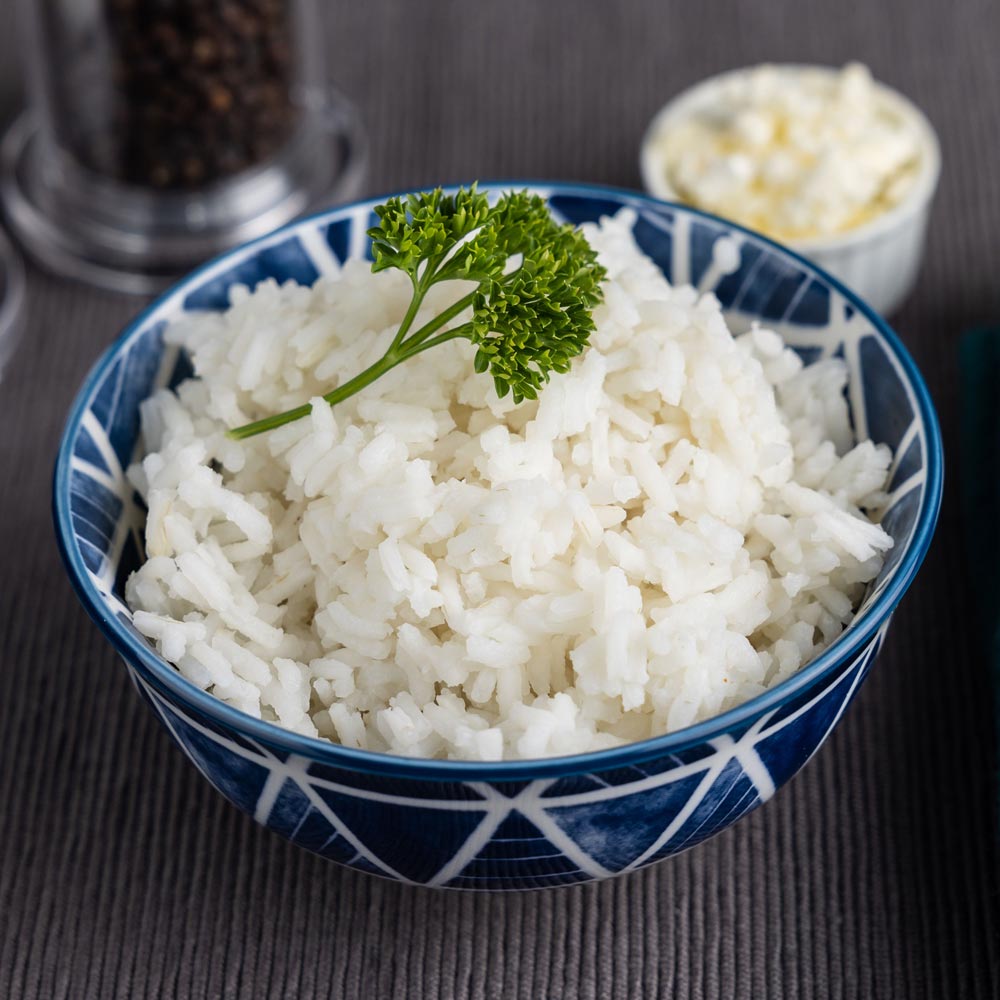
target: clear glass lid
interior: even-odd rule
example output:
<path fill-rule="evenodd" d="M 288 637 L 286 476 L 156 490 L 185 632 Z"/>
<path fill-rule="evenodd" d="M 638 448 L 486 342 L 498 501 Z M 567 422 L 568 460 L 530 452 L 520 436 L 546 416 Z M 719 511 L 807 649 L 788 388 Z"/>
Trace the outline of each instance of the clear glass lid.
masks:
<path fill-rule="evenodd" d="M 366 138 L 354 106 L 327 83 L 322 25 L 323 5 L 316 0 L 23 0 L 19 10 L 30 106 L 10 128 L 0 146 L 0 194 L 10 231 L 49 270 L 115 289 L 149 293 L 217 252 L 269 231 L 304 212 L 356 194 L 365 165 Z"/>

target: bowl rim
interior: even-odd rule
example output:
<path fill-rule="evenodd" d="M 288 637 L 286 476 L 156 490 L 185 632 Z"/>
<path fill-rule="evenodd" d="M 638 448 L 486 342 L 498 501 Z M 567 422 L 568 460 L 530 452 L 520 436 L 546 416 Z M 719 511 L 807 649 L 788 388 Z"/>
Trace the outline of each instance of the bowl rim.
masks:
<path fill-rule="evenodd" d="M 916 364 L 888 323 L 846 286 L 800 254 L 750 229 L 686 205 L 664 201 L 647 193 L 599 184 L 525 179 L 479 181 L 480 190 L 528 189 L 549 198 L 563 194 L 617 201 L 621 205 L 647 205 L 704 218 L 725 228 L 742 233 L 791 258 L 845 298 L 883 337 L 914 392 L 927 446 L 923 495 L 910 546 L 897 567 L 893 580 L 875 600 L 856 629 L 852 622 L 830 646 L 786 680 L 730 710 L 674 732 L 602 750 L 557 757 L 484 761 L 416 758 L 354 748 L 294 732 L 242 712 L 189 682 L 177 669 L 129 631 L 109 608 L 84 564 L 72 530 L 70 496 L 72 450 L 97 385 L 122 350 L 175 302 L 217 272 L 221 273 L 264 248 L 320 223 L 337 221 L 383 202 L 390 194 L 361 199 L 308 215 L 225 253 L 196 268 L 142 310 L 98 358 L 76 394 L 62 433 L 54 469 L 52 507 L 58 547 L 72 584 L 84 608 L 129 667 L 148 674 L 155 686 L 222 726 L 319 763 L 352 771 L 389 777 L 445 781 L 513 781 L 589 773 L 638 764 L 702 744 L 727 733 L 788 700 L 859 653 L 886 622 L 914 578 L 929 548 L 941 504 L 944 461 L 940 430 L 931 397 Z M 424 189 L 412 187 L 393 194 Z"/>
<path fill-rule="evenodd" d="M 901 202 L 860 225 L 831 234 L 791 239 L 781 245 L 804 254 L 853 248 L 872 241 L 897 227 L 925 208 L 936 192 L 941 170 L 940 141 L 926 114 L 910 99 L 899 91 L 877 79 L 872 79 L 877 98 L 916 127 L 922 149 L 920 166 L 914 185 Z M 704 213 L 704 210 L 679 200 L 679 196 L 659 169 L 660 162 L 655 150 L 656 141 L 668 125 L 683 118 L 711 98 L 712 93 L 732 81 L 765 66 L 784 72 L 818 71 L 835 77 L 844 67 L 820 64 L 766 62 L 732 69 L 707 77 L 680 91 L 663 104 L 650 120 L 640 142 L 639 163 L 644 189 L 654 198 L 669 200 Z"/>

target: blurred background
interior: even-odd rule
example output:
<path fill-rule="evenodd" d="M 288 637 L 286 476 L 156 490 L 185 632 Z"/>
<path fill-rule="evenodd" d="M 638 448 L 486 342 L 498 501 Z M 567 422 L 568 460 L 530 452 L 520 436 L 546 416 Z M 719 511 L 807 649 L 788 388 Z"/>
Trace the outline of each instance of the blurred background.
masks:
<path fill-rule="evenodd" d="M 764 61 L 841 64 L 856 59 L 923 108 L 942 140 L 943 168 L 921 280 L 893 321 L 926 377 L 942 419 L 951 480 L 928 565 L 901 607 L 879 662 L 842 725 L 814 761 L 768 807 L 694 851 L 623 880 L 549 893 L 471 898 L 407 889 L 334 868 L 274 838 L 222 802 L 168 744 L 77 603 L 59 566 L 47 513 L 49 479 L 59 428 L 86 369 L 144 301 L 68 282 L 30 266 L 27 320 L 20 350 L 0 389 L 1 552 L 9 552 L 23 583 L 52 595 L 44 632 L 74 656 L 53 657 L 36 610 L 13 598 L 0 606 L 0 707 L 16 698 L 35 707 L 0 729 L 0 993 L 12 997 L 219 996 L 748 997 L 970 998 L 1000 995 L 995 759 L 990 678 L 967 627 L 970 602 L 955 474 L 959 423 L 958 337 L 968 327 L 1000 323 L 1000 59 L 1000 7 L 992 0 L 866 0 L 741 2 L 737 0 L 465 0 L 337 2 L 321 3 L 326 76 L 358 106 L 371 147 L 363 194 L 480 178 L 559 178 L 639 188 L 638 146 L 650 117 L 673 95 L 714 72 Z M 0 120 L 9 121 L 24 100 L 12 0 L 0 0 Z M 71 660 L 91 670 L 87 683 L 67 670 Z"/>
<path fill-rule="evenodd" d="M 998 218 L 1000 194 L 986 159 L 997 129 L 993 64 L 997 40 L 995 6 L 988 0 L 965 0 L 960 4 L 781 2 L 756 5 L 724 0 L 695 5 L 635 0 L 612 4 L 591 0 L 567 2 L 423 0 L 419 6 L 397 0 L 373 0 L 364 4 L 320 2 L 326 77 L 358 105 L 372 148 L 363 193 L 477 178 L 504 177 L 579 179 L 639 188 L 637 146 L 652 115 L 667 99 L 706 76 L 735 67 L 770 61 L 841 65 L 853 59 L 868 64 L 875 77 L 900 90 L 925 111 L 940 135 L 946 164 L 937 204 L 938 218 L 953 214 L 959 201 L 976 204 L 980 218 Z M 981 321 L 996 316 L 1000 293 L 986 268 L 968 266 L 969 239 L 958 246 L 932 246 L 931 273 L 962 294 L 950 296 L 948 320 Z M 8 122 L 23 100 L 18 41 L 12 25 L 15 0 L 0 0 L 11 17 L 0 40 L 0 121 Z M 1000 249 L 1000 231 L 980 234 L 976 252 Z"/>

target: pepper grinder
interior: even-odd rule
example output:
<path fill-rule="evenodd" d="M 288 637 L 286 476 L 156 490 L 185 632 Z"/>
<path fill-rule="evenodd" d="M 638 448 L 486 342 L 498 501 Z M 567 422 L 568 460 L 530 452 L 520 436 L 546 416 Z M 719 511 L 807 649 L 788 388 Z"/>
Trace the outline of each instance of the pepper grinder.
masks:
<path fill-rule="evenodd" d="M 306 210 L 356 194 L 363 176 L 367 142 L 354 106 L 325 82 L 321 26 L 315 0 L 21 0 L 19 10 L 30 106 L 13 124 L 0 145 L 0 195 L 10 228 L 29 252 L 50 270 L 118 290 L 146 293 L 217 252 L 277 228 Z"/>

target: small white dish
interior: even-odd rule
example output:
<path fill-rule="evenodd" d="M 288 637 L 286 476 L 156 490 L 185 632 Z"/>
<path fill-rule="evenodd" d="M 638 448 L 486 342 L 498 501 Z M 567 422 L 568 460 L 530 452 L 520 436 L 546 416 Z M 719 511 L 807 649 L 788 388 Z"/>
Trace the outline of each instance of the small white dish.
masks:
<path fill-rule="evenodd" d="M 874 83 L 879 102 L 897 116 L 911 123 L 921 148 L 916 177 L 902 201 L 859 226 L 833 235 L 783 241 L 786 245 L 834 275 L 884 315 L 892 312 L 900 305 L 915 285 L 923 253 L 925 231 L 940 172 L 940 146 L 935 132 L 924 114 L 903 95 L 883 84 Z M 640 168 L 644 186 L 651 195 L 670 201 L 683 201 L 670 184 L 657 141 L 668 130 L 693 116 L 718 106 L 719 93 L 756 67 L 730 71 L 707 79 L 671 99 L 651 120 L 640 147 Z M 789 65 L 777 67 L 782 70 L 820 69 L 835 75 L 838 69 Z"/>

